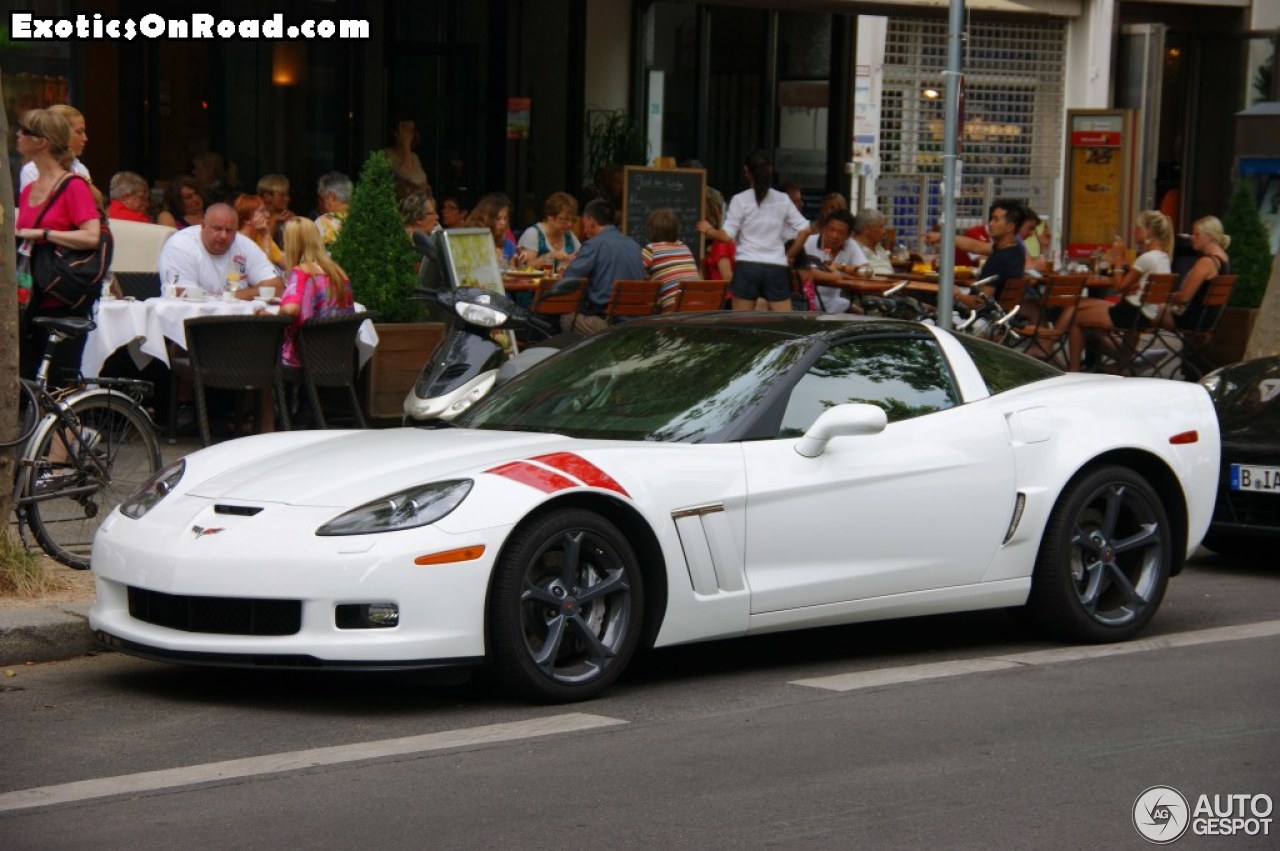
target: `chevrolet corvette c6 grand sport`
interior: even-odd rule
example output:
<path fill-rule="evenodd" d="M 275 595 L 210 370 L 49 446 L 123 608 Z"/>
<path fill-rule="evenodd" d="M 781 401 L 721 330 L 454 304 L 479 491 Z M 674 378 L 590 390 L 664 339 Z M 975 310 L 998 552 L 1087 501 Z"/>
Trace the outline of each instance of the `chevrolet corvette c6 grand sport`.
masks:
<path fill-rule="evenodd" d="M 1046 632 L 1070 642 L 1105 642 L 1132 638 L 1152 619 L 1167 587 L 1210 525 L 1219 461 L 1218 421 L 1204 387 L 1160 380 L 1070 374 L 992 344 L 918 323 L 850 316 L 720 313 L 646 317 L 586 339 L 495 390 L 447 428 L 274 433 L 227 442 L 192 454 L 156 475 L 103 523 L 91 554 L 98 588 L 90 624 L 101 644 L 151 659 L 210 665 L 373 670 L 485 664 L 510 690 L 546 702 L 590 698 L 616 680 L 639 648 L 859 621 L 1003 607 L 1019 608 Z"/>

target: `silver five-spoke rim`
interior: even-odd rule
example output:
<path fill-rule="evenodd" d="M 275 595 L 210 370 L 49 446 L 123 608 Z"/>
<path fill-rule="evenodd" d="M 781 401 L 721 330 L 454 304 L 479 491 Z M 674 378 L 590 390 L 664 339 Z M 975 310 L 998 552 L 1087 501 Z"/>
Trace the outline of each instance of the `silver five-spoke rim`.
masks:
<path fill-rule="evenodd" d="M 630 627 L 631 591 L 622 559 L 607 541 L 591 531 L 579 529 L 562 532 L 540 548 L 524 572 L 521 596 L 521 625 L 530 659 L 546 676 L 564 684 L 589 681 L 604 671 L 622 647 Z"/>
<path fill-rule="evenodd" d="M 1132 622 L 1146 611 L 1159 587 L 1161 567 L 1164 557 L 1162 537 L 1155 509 L 1145 497 L 1130 485 L 1108 484 L 1093 493 L 1078 516 L 1071 538 L 1071 577 L 1080 604 L 1095 621 L 1108 626 L 1121 626 Z"/>

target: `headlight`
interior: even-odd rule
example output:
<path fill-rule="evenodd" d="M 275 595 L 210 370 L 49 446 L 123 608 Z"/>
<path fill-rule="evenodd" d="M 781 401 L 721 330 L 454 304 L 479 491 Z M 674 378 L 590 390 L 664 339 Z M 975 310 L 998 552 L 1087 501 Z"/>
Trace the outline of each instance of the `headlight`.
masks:
<path fill-rule="evenodd" d="M 139 519 L 153 508 L 178 485 L 185 471 L 185 460 L 181 459 L 166 467 L 138 487 L 119 507 L 122 514 L 132 519 Z"/>
<path fill-rule="evenodd" d="M 317 529 L 317 536 L 338 536 L 380 533 L 420 527 L 434 522 L 448 515 L 462 502 L 473 486 L 472 480 L 453 480 L 423 485 L 388 495 L 350 510 Z"/>
<path fill-rule="evenodd" d="M 454 305 L 455 312 L 466 322 L 483 327 L 492 328 L 501 326 L 508 320 L 508 314 L 491 306 L 470 302 L 460 301 Z"/>

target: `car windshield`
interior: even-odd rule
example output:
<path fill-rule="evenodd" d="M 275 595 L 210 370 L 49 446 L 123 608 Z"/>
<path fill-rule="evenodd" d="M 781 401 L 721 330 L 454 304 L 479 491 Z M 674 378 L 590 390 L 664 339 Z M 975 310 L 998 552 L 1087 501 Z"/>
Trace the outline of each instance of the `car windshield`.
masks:
<path fill-rule="evenodd" d="M 766 394 L 771 386 L 801 358 L 810 341 L 756 330 L 701 326 L 644 325 L 615 328 L 547 361 L 494 392 L 456 422 L 460 426 L 485 429 L 548 432 L 576 437 L 674 442 L 713 441 Z"/>

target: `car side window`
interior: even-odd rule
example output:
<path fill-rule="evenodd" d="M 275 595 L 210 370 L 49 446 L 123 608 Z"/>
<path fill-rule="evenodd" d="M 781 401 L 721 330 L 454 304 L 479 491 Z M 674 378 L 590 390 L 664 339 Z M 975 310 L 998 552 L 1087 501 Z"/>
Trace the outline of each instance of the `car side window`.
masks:
<path fill-rule="evenodd" d="M 1002 346 L 965 334 L 957 334 L 953 336 L 966 349 L 982 376 L 991 394 L 996 394 L 1031 383 L 1060 375 L 1061 371 L 1053 366 Z"/>
<path fill-rule="evenodd" d="M 877 405 L 885 410 L 890 423 L 954 407 L 959 400 L 949 367 L 935 340 L 922 338 L 877 338 L 847 342 L 832 347 L 822 355 L 792 389 L 778 434 L 780 438 L 800 437 L 825 410 L 840 404 L 861 402 Z"/>

